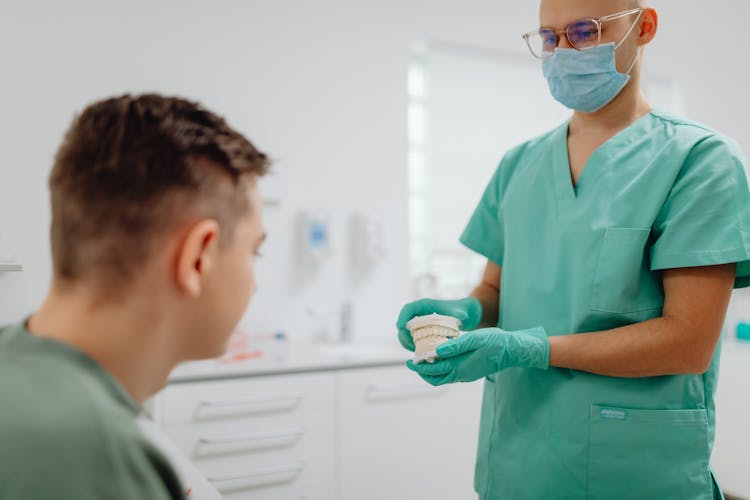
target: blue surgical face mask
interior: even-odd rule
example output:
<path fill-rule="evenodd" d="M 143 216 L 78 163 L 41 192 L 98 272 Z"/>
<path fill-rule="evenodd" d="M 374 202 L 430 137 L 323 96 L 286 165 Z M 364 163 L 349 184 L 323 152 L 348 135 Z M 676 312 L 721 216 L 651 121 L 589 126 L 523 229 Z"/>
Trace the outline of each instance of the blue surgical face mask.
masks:
<path fill-rule="evenodd" d="M 626 73 L 619 73 L 616 68 L 616 50 L 629 36 L 638 20 L 617 45 L 613 42 L 584 50 L 556 48 L 554 55 L 543 61 L 543 71 L 552 95 L 558 102 L 571 109 L 588 113 L 598 111 L 615 99 L 630 80 L 630 74 L 638 58 L 640 48 Z"/>

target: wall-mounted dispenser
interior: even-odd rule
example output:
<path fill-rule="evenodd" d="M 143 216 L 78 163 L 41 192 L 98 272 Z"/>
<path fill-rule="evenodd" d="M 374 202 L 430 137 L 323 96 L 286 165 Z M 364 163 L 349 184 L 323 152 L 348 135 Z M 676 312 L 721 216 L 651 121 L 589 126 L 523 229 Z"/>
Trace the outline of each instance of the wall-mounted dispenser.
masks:
<path fill-rule="evenodd" d="M 381 219 L 373 215 L 360 213 L 355 213 L 352 218 L 351 227 L 351 239 L 354 262 L 359 266 L 366 267 L 374 266 L 383 260 L 387 254 L 385 239 L 385 230 Z"/>
<path fill-rule="evenodd" d="M 306 211 L 301 214 L 300 219 L 300 226 L 301 255 L 302 259 L 305 264 L 314 265 L 319 264 L 329 258 L 332 253 L 331 236 L 330 217 L 325 211 Z"/>

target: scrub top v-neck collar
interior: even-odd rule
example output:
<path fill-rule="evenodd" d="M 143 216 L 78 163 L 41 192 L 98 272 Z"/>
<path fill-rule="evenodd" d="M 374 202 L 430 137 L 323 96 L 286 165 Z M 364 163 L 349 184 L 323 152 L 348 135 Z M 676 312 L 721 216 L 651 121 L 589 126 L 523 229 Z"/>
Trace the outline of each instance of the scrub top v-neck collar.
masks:
<path fill-rule="evenodd" d="M 631 140 L 646 124 L 654 111 L 652 109 L 602 144 L 591 154 L 579 176 L 577 183 L 573 185 L 569 156 L 568 139 L 570 120 L 561 125 L 555 133 L 553 138 L 554 150 L 554 173 L 558 200 L 561 205 L 574 202 L 584 195 L 589 187 L 605 170 L 605 166 L 619 148 L 628 144 Z"/>

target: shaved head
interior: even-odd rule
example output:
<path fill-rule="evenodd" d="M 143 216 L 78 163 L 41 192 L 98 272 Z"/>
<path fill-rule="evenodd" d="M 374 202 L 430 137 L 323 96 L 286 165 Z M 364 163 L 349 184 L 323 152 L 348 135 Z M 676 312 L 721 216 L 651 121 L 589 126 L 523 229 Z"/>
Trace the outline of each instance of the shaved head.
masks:
<path fill-rule="evenodd" d="M 648 0 L 610 0 L 609 2 L 612 8 L 620 8 L 624 9 L 637 8 L 647 8 Z M 606 3 L 604 2 L 597 2 L 600 3 Z"/>
<path fill-rule="evenodd" d="M 563 26 L 572 21 L 586 17 L 595 18 L 603 17 L 611 14 L 637 8 L 646 9 L 650 2 L 647 0 L 540 0 L 540 20 L 542 26 Z"/>

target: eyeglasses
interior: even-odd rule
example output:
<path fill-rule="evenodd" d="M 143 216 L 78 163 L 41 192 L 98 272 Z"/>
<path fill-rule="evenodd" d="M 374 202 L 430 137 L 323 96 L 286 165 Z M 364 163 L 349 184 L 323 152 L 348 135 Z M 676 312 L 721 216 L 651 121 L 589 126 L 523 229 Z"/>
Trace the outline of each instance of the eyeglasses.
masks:
<path fill-rule="evenodd" d="M 544 59 L 552 56 L 560 41 L 560 36 L 564 34 L 572 47 L 578 50 L 586 50 L 597 46 L 601 43 L 602 27 L 604 23 L 638 13 L 640 18 L 643 9 L 637 8 L 595 19 L 590 18 L 574 21 L 561 30 L 542 27 L 537 30 L 524 34 L 523 36 L 533 56 L 540 59 Z M 635 21 L 628 34 L 629 35 L 635 25 Z"/>

